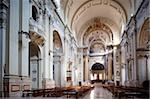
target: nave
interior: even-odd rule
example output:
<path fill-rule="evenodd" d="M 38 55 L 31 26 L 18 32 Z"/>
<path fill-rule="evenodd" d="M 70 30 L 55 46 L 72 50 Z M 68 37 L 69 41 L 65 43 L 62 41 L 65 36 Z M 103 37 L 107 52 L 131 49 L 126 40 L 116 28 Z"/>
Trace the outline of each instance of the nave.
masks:
<path fill-rule="evenodd" d="M 79 86 L 65 87 L 68 89 L 64 90 L 64 88 L 60 88 L 60 90 L 55 91 L 43 91 L 42 94 L 39 91 L 36 95 L 33 93 L 29 95 L 25 95 L 21 97 L 19 96 L 3 98 L 6 99 L 149 99 L 149 92 L 147 88 L 142 88 L 130 87 L 116 86 L 113 84 L 103 84 L 99 82 L 86 86 Z M 53 92 L 56 94 L 54 96 Z"/>
<path fill-rule="evenodd" d="M 98 84 L 94 84 L 94 89 L 92 89 L 84 95 L 78 98 L 79 99 L 114 99 L 112 93 L 106 89 L 103 88 L 101 83 L 96 83 Z M 43 97 L 39 96 L 41 97 L 11 97 L 7 98 L 9 97 L 3 99 L 75 99 L 77 98 L 70 96 L 72 97 L 68 96 L 70 97 L 65 96 L 59 97 Z"/>
<path fill-rule="evenodd" d="M 29 94 L 33 97 L 43 98 L 43 96 L 50 98 L 50 96 L 59 96 L 62 98 L 68 98 L 62 94 L 69 94 L 75 97 L 89 99 L 99 99 L 101 98 L 112 99 L 110 92 L 115 96 L 136 96 L 140 97 L 149 96 L 150 72 L 150 0 L 0 0 L 0 97 L 10 97 L 10 99 L 18 97 L 20 99 L 25 92 Z M 104 83 L 103 87 L 95 85 L 93 90 L 88 85 L 95 83 Z"/>

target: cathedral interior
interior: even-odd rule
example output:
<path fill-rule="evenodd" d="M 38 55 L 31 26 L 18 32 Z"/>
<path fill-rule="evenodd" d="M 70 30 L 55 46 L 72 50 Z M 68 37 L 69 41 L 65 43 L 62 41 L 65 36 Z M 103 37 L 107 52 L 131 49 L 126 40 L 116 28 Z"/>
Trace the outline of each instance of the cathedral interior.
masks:
<path fill-rule="evenodd" d="M 50 97 L 50 99 L 56 99 L 55 97 L 61 97 L 57 99 L 70 98 L 83 99 L 114 99 L 123 97 L 123 99 L 149 99 L 150 67 L 150 0 L 0 0 L 0 97 L 37 97 Z"/>

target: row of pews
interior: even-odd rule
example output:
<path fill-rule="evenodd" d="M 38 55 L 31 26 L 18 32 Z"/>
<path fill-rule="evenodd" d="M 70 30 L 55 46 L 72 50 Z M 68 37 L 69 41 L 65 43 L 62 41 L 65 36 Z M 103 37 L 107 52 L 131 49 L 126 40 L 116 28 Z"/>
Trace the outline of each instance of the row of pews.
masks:
<path fill-rule="evenodd" d="M 24 90 L 22 94 L 22 97 L 32 96 L 35 97 L 43 96 L 44 97 L 62 97 L 60 96 L 75 97 L 76 99 L 80 96 L 81 96 L 85 95 L 88 91 L 92 89 L 92 87 L 88 86 L 73 86 L 71 87 L 61 87 L 63 88 L 58 87 L 47 89 L 38 89 L 34 90 L 36 89 L 32 90 Z"/>
<path fill-rule="evenodd" d="M 115 86 L 114 84 L 112 85 L 103 85 L 103 88 L 105 88 L 113 94 L 114 96 L 120 98 L 118 99 L 125 98 L 143 98 L 146 99 L 144 98 L 148 99 L 149 97 L 149 92 L 150 94 L 149 89 L 148 87 L 147 89 L 140 87 L 134 87 L 120 86 Z"/>

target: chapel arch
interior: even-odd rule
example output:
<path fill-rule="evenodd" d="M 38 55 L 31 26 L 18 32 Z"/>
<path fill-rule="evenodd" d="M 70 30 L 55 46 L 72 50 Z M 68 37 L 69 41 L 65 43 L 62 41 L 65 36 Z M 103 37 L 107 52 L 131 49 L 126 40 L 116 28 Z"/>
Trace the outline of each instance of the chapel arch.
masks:
<path fill-rule="evenodd" d="M 138 64 L 137 69 L 139 75 L 138 75 L 138 79 L 140 83 L 141 85 L 142 83 L 142 82 L 146 80 L 150 80 L 150 75 L 149 77 L 150 73 L 150 65 L 149 67 L 150 62 L 150 58 L 148 54 L 150 53 L 149 48 L 150 50 L 150 24 L 149 26 L 150 22 L 150 17 L 146 19 L 143 24 L 141 28 L 141 30 L 138 36 L 137 45 L 138 45 L 137 52 L 137 60 Z"/>
<path fill-rule="evenodd" d="M 105 81 L 105 77 L 106 79 L 105 74 L 105 66 L 102 64 L 98 62 L 97 62 L 92 65 L 90 70 L 91 72 L 90 78 L 92 82 L 96 82 Z"/>
<path fill-rule="evenodd" d="M 39 88 L 39 80 L 40 76 L 39 78 L 40 72 L 40 66 L 41 56 L 41 52 L 39 46 L 34 42 L 29 42 L 29 74 L 31 78 L 32 82 L 32 89 L 36 89 Z"/>
<path fill-rule="evenodd" d="M 53 53 L 54 51 L 53 56 L 53 79 L 54 77 L 56 87 L 60 87 L 61 85 L 61 77 L 62 79 L 61 75 L 62 63 L 62 56 L 63 50 L 61 38 L 58 31 L 54 30 L 53 33 Z"/>
<path fill-rule="evenodd" d="M 139 39 L 138 42 L 139 40 L 138 46 L 139 44 L 139 48 L 144 48 L 149 47 L 150 43 L 150 17 L 146 19 L 143 24 L 141 28 L 141 30 L 139 35 Z"/>

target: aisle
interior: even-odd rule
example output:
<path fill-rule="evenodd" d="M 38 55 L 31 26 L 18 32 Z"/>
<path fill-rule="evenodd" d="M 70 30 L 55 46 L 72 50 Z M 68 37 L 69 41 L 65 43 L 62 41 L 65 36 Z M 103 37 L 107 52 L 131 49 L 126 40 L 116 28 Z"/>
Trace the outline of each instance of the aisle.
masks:
<path fill-rule="evenodd" d="M 112 93 L 102 87 L 100 86 L 102 85 L 97 84 L 96 86 L 95 84 L 95 88 L 90 92 L 91 93 L 87 95 L 82 99 L 113 99 L 112 94 Z"/>

